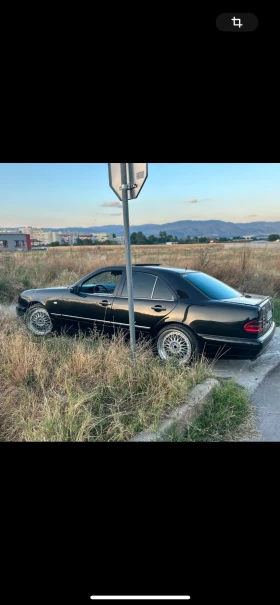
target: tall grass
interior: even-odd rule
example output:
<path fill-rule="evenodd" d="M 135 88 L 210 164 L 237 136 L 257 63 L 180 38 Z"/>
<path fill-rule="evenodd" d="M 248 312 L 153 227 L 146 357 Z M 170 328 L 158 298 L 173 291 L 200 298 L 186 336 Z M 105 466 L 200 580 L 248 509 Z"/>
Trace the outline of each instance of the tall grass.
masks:
<path fill-rule="evenodd" d="M 189 245 L 163 246 L 132 246 L 132 259 L 134 263 L 159 263 L 164 265 L 201 270 L 217 278 L 242 291 L 275 296 L 280 296 L 280 257 L 278 248 L 253 249 L 248 246 L 236 249 L 227 249 L 222 245 Z M 0 252 L 0 302 L 10 302 L 15 301 L 20 291 L 31 288 L 70 285 L 91 271 L 108 265 L 125 263 L 125 250 L 123 246 L 96 246 L 90 247 L 49 249 L 48 252 L 14 253 Z"/>
<path fill-rule="evenodd" d="M 204 412 L 197 417 L 187 431 L 185 436 L 174 435 L 172 441 L 196 442 L 197 441 L 209 442 L 236 441 L 253 438 L 257 436 L 257 432 L 255 428 L 253 408 L 247 391 L 232 380 L 228 380 L 223 383 L 221 388 L 217 389 L 213 395 L 212 399 L 205 408 Z"/>
<path fill-rule="evenodd" d="M 202 362 L 193 367 L 182 367 L 175 363 L 164 363 L 154 356 L 149 345 L 143 341 L 137 344 L 136 362 L 131 361 L 129 346 L 121 334 L 111 340 L 94 332 L 86 339 L 81 333 L 72 338 L 66 334 L 39 339 L 28 333 L 23 324 L 8 312 L 0 317 L 0 440 L 8 441 L 126 441 L 139 431 L 156 427 L 159 418 L 171 408 L 186 401 L 188 390 L 211 374 L 210 368 Z"/>

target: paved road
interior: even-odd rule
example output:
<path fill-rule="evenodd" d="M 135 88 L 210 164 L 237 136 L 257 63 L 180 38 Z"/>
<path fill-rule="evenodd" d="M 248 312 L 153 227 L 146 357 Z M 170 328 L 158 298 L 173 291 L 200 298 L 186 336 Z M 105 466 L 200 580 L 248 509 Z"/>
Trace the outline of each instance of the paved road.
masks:
<path fill-rule="evenodd" d="M 216 362 L 214 369 L 214 374 L 218 377 L 232 377 L 241 385 L 247 388 L 251 396 L 257 389 L 268 374 L 280 364 L 280 327 L 275 329 L 276 330 L 272 340 L 263 354 L 254 361 L 246 360 L 230 360 L 222 359 Z"/>
<path fill-rule="evenodd" d="M 260 437 L 253 439 L 253 441 L 280 441 L 280 362 L 275 369 L 265 377 L 252 396 L 252 401 L 255 408 L 256 416 L 256 428 L 260 433 Z"/>

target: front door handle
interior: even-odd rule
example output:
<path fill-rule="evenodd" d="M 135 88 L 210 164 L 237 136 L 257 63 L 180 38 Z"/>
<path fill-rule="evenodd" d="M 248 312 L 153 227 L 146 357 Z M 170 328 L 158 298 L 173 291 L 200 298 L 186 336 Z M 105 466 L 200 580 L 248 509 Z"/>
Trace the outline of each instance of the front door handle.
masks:
<path fill-rule="evenodd" d="M 152 307 L 153 310 L 158 311 L 165 311 L 166 309 L 167 308 L 163 308 L 162 305 L 154 305 L 156 306 Z"/>
<path fill-rule="evenodd" d="M 99 304 L 104 307 L 110 306 L 112 303 L 107 301 L 108 300 L 102 300 Z"/>

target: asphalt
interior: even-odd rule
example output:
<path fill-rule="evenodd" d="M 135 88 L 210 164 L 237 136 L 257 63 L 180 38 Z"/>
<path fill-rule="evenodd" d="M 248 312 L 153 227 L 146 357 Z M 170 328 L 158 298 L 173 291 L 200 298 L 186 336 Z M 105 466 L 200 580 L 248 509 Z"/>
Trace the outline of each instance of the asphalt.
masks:
<path fill-rule="evenodd" d="M 280 441 L 280 361 L 275 369 L 269 373 L 256 390 L 251 399 L 255 409 L 255 427 L 260 434 L 259 437 L 253 439 L 252 441 L 276 441 L 276 442 Z"/>
<path fill-rule="evenodd" d="M 218 377 L 232 377 L 241 385 L 247 388 L 251 397 L 269 373 L 273 371 L 280 363 L 280 328 L 276 328 L 275 333 L 272 340 L 263 354 L 254 361 L 246 360 L 230 360 L 222 359 L 216 362 L 213 368 L 214 374 Z"/>
<path fill-rule="evenodd" d="M 255 442 L 263 442 L 280 441 L 280 328 L 276 328 L 274 336 L 271 342 L 264 353 L 254 361 L 228 360 L 221 360 L 217 362 L 214 367 L 214 374 L 218 377 L 232 377 L 241 385 L 247 388 L 253 404 L 255 416 L 255 428 L 258 432 L 259 436 L 252 439 L 242 439 L 242 441 Z"/>

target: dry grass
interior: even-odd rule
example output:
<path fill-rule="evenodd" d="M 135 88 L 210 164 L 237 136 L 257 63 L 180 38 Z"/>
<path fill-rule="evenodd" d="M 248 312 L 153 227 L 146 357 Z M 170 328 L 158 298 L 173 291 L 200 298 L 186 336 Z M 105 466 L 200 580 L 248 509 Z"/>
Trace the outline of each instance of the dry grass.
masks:
<path fill-rule="evenodd" d="M 211 374 L 211 368 L 202 362 L 190 368 L 182 367 L 175 363 L 165 364 L 155 357 L 145 341 L 138 343 L 136 361 L 131 362 L 129 346 L 121 335 L 110 340 L 94 333 L 86 339 L 81 334 L 71 338 L 65 334 L 58 337 L 54 335 L 44 339 L 33 337 L 20 322 L 8 312 L 0 317 L 0 346 L 1 350 L 0 371 L 0 441 L 126 441 L 136 433 L 144 429 L 155 428 L 160 417 L 171 408 L 186 401 L 188 390 Z"/>
<path fill-rule="evenodd" d="M 98 339 L 95 334 L 86 339 L 80 335 L 74 338 L 65 335 L 38 340 L 30 335 L 16 319 L 7 315 L 0 318 L 0 391 L 1 395 L 0 416 L 0 440 L 5 441 L 126 441 L 138 431 L 155 427 L 159 419 L 168 409 L 185 401 L 187 390 L 211 374 L 210 368 L 203 363 L 191 368 L 181 368 L 174 364 L 164 364 L 154 356 L 145 342 L 137 344 L 137 358 L 135 363 L 131 363 L 129 348 L 122 337 L 110 341 L 104 337 Z M 133 263 L 151 263 L 202 270 L 242 291 L 273 295 L 276 301 L 276 318 L 280 319 L 280 283 L 280 256 L 278 248 L 255 249 L 245 248 L 227 249 L 222 245 L 189 245 L 164 246 L 132 246 Z M 30 288 L 70 285 L 88 273 L 103 266 L 125 263 L 125 246 L 91 247 L 49 249 L 49 252 L 0 253 L 0 302 L 15 302 L 20 291 Z"/>
<path fill-rule="evenodd" d="M 159 263 L 164 265 L 195 269 L 204 271 L 238 289 L 253 293 L 266 294 L 279 297 L 280 291 L 280 253 L 278 248 L 253 249 L 248 246 L 236 249 L 226 248 L 222 245 L 132 246 L 132 257 L 133 263 Z M 107 265 L 125 263 L 125 246 L 93 246 L 95 247 L 51 248 L 46 252 L 16 253 L 0 253 L 0 302 L 11 302 L 16 300 L 19 292 L 25 289 L 62 285 L 70 285 L 91 271 Z"/>
<path fill-rule="evenodd" d="M 251 401 L 248 392 L 242 387 L 232 380 L 224 380 L 221 387 L 215 391 L 211 400 L 206 407 L 203 413 L 198 416 L 184 436 L 174 435 L 172 441 L 181 441 L 186 442 L 201 441 L 205 442 L 240 441 L 254 439 L 260 435 L 255 427 L 255 417 Z"/>

